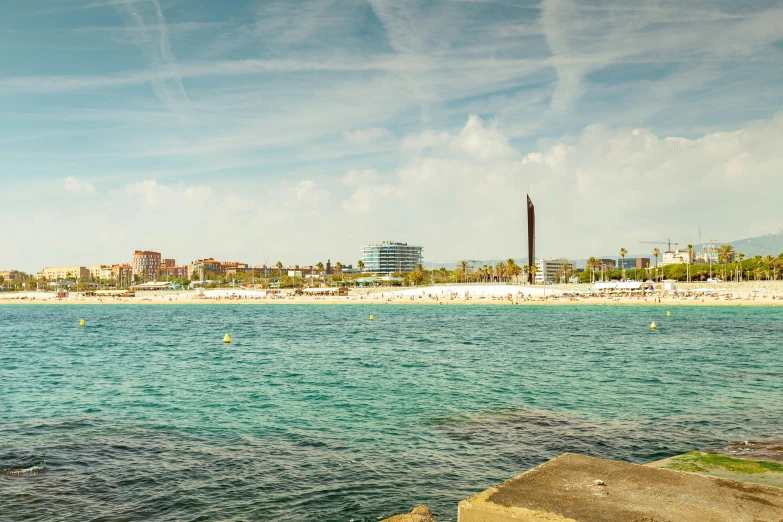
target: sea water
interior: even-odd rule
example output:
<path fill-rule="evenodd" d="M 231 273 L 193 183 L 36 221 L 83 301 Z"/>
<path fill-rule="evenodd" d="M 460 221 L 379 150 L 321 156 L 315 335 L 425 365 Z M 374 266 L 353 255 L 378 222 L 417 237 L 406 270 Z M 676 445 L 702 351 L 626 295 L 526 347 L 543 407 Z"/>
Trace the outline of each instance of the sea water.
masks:
<path fill-rule="evenodd" d="M 440 521 L 456 520 L 456 502 L 567 451 L 640 463 L 736 440 L 783 437 L 783 307 L 674 307 L 670 318 L 663 307 L 567 306 L 354 306 L 0 305 L 0 470 L 47 464 L 35 476 L 0 474 L 0 518 L 16 520 L 375 520 L 428 503 Z M 221 343 L 228 332 L 233 343 Z"/>

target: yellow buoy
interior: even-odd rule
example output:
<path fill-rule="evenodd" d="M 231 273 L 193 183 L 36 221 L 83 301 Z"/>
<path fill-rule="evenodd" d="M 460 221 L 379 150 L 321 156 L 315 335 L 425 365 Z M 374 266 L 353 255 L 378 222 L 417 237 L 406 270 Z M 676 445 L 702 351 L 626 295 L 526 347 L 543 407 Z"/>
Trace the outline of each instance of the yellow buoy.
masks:
<path fill-rule="evenodd" d="M 81 327 L 85 326 L 85 322 L 84 319 L 81 319 L 79 324 Z"/>
<path fill-rule="evenodd" d="M 667 311 L 667 317 L 670 317 L 671 316 L 671 312 L 669 311 Z"/>
<path fill-rule="evenodd" d="M 656 330 L 657 326 L 655 322 L 652 322 L 651 326 L 650 324 L 650 329 L 652 330 Z"/>
<path fill-rule="evenodd" d="M 225 344 L 231 343 L 231 339 L 229 335 L 230 334 L 226 334 L 223 340 L 223 343 L 227 343 Z"/>
<path fill-rule="evenodd" d="M 371 314 L 369 317 L 369 320 L 372 320 L 370 321 L 374 320 L 374 315 Z"/>

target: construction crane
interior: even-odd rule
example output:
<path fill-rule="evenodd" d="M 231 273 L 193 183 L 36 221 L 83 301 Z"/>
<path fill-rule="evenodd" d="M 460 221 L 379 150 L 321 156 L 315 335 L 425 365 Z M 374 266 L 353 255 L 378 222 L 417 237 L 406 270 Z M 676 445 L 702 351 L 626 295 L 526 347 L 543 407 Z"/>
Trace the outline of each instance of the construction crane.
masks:
<path fill-rule="evenodd" d="M 648 244 L 667 244 L 668 246 L 668 251 L 671 251 L 672 242 L 676 247 L 679 244 L 676 242 L 673 243 L 671 239 L 665 239 L 667 240 L 655 241 L 639 241 L 639 243 Z"/>

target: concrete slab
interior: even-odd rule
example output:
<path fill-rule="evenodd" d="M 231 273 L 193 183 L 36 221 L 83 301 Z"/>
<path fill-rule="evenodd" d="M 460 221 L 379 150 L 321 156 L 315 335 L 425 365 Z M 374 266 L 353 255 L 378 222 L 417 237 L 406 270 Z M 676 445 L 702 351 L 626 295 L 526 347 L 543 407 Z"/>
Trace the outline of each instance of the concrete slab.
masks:
<path fill-rule="evenodd" d="M 458 522 L 698 522 L 783 522 L 783 489 L 767 486 L 703 476 L 696 474 L 619 462 L 572 454 L 564 454 L 521 475 L 461 502 L 458 508 Z"/>

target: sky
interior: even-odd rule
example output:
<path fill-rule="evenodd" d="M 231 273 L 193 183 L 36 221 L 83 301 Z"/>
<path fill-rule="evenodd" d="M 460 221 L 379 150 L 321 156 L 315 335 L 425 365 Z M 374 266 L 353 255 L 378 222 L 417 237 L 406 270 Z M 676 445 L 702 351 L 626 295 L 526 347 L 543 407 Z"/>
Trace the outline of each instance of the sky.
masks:
<path fill-rule="evenodd" d="M 537 253 L 545 257 L 607 255 L 624 247 L 635 253 L 654 246 L 638 242 L 668 239 L 695 244 L 698 231 L 722 241 L 775 232 L 783 227 L 783 1 L 762 1 L 402 0 L 3 0 L 0 44 L 0 268 L 37 272 L 44 266 L 128 263 L 135 249 L 155 250 L 184 264 L 205 257 L 261 264 L 356 263 L 363 245 L 390 239 L 423 246 L 426 262 L 525 256 L 525 193 L 530 193 L 537 208 Z"/>

